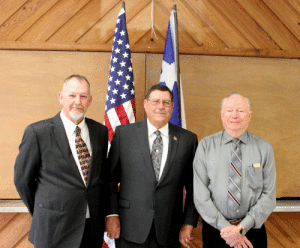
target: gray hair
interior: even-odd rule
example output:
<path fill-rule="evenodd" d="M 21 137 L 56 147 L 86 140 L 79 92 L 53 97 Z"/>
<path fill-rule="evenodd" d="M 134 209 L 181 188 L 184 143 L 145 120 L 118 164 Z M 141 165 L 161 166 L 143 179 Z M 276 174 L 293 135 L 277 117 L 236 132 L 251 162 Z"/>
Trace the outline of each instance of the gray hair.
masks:
<path fill-rule="evenodd" d="M 79 82 L 85 81 L 88 85 L 88 90 L 90 94 L 90 84 L 86 77 L 83 76 L 78 74 L 74 74 L 72 75 L 71 75 L 64 80 L 63 87 L 68 83 L 68 80 L 69 82 L 72 78 L 76 78 Z"/>
<path fill-rule="evenodd" d="M 231 94 L 225 97 L 222 101 L 221 105 L 221 109 L 223 112 L 223 107 L 226 100 L 227 99 L 232 96 L 240 96 L 245 99 L 248 105 L 248 110 L 251 111 L 251 107 L 252 105 L 250 100 L 242 95 L 238 93 L 231 93 Z"/>

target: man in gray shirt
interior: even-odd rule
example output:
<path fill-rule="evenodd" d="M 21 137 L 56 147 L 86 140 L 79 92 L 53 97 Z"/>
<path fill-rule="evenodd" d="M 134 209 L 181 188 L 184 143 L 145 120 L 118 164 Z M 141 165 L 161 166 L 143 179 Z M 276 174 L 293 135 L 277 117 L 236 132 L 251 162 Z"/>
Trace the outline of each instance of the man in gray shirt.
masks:
<path fill-rule="evenodd" d="M 276 171 L 273 150 L 269 142 L 262 139 L 246 131 L 250 122 L 252 114 L 250 110 L 251 104 L 248 99 L 239 94 L 233 93 L 222 100 L 221 116 L 222 122 L 225 130 L 202 139 L 199 143 L 194 160 L 194 202 L 197 209 L 203 219 L 203 227 L 202 231 L 203 241 L 203 247 L 256 247 L 267 247 L 267 237 L 264 223 L 276 206 Z"/>

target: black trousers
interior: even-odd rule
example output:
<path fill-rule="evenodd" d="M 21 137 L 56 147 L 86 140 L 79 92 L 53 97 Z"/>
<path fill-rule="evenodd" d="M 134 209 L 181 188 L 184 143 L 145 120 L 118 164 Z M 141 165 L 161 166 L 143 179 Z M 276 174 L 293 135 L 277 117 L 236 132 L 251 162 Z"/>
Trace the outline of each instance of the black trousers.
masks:
<path fill-rule="evenodd" d="M 147 239 L 143 244 L 139 244 L 131 242 L 128 241 L 120 237 L 119 239 L 115 240 L 116 248 L 180 248 L 179 237 L 179 233 L 178 236 L 178 241 L 175 241 L 174 243 L 163 246 L 159 245 L 157 241 L 155 229 L 154 224 L 153 224 L 149 235 Z"/>
<path fill-rule="evenodd" d="M 91 243 L 91 228 L 90 219 L 86 219 L 85 227 L 83 236 L 82 241 L 80 247 L 81 248 L 94 248 Z"/>
<path fill-rule="evenodd" d="M 202 234 L 203 244 L 203 248 L 229 248 L 230 246 L 226 244 L 226 242 L 222 239 L 220 235 L 220 231 L 208 224 L 203 220 Z M 251 229 L 245 234 L 248 239 L 252 244 L 254 248 L 267 248 L 267 236 L 265 227 L 264 225 L 259 229 Z"/>

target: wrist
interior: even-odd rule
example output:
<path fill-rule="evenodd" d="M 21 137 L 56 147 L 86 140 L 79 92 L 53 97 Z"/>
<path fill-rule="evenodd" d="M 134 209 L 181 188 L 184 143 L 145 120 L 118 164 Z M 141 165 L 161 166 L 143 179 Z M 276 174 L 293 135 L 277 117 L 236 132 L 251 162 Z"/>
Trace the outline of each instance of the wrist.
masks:
<path fill-rule="evenodd" d="M 245 235 L 247 231 L 246 230 L 244 226 L 240 224 L 239 224 L 236 226 L 239 230 L 241 235 Z"/>
<path fill-rule="evenodd" d="M 237 227 L 241 235 L 245 235 L 246 234 L 246 230 L 244 226 L 240 224 L 238 224 Z"/>

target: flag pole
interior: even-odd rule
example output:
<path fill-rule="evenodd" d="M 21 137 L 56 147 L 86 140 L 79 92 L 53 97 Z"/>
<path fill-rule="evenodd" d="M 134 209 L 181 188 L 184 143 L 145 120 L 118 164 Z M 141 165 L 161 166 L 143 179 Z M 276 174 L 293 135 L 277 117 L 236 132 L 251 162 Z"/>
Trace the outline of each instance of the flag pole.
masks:
<path fill-rule="evenodd" d="M 125 1 L 122 1 L 122 7 L 125 11 Z"/>
<path fill-rule="evenodd" d="M 177 8 L 175 3 L 174 6 L 174 17 L 175 35 L 175 40 L 176 48 L 174 49 L 175 55 L 175 63 L 177 76 L 178 92 L 178 96 L 181 100 L 180 89 L 180 75 L 179 58 L 179 50 L 178 33 L 178 27 L 177 12 Z M 179 105 L 180 107 L 181 105 L 181 101 L 179 100 Z"/>

